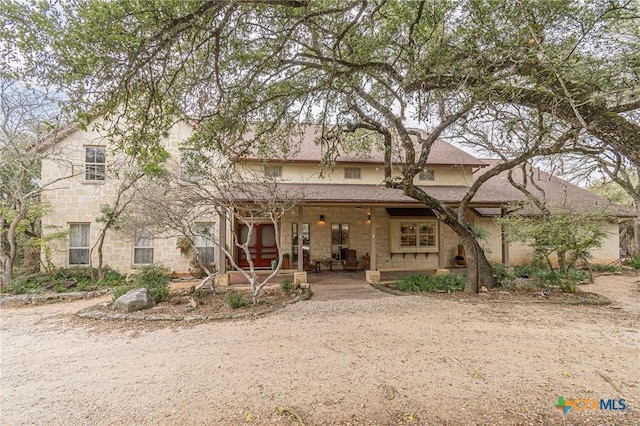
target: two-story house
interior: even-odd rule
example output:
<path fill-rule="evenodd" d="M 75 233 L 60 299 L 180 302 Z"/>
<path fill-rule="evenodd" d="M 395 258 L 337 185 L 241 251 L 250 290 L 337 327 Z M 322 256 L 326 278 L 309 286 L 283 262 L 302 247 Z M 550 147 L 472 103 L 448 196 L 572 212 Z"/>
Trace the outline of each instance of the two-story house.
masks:
<path fill-rule="evenodd" d="M 292 255 L 293 268 L 299 270 L 315 266 L 340 268 L 348 252 L 355 250 L 359 266 L 371 271 L 400 270 L 431 270 L 455 266 L 454 258 L 458 253 L 458 239 L 455 233 L 430 209 L 396 190 L 383 187 L 383 154 L 374 149 L 366 154 L 340 153 L 333 168 L 320 173 L 321 147 L 316 144 L 317 128 L 308 125 L 300 137 L 298 148 L 287 158 L 243 158 L 238 167 L 263 173 L 281 181 L 281 186 L 292 186 L 306 194 L 296 209 L 280 218 L 279 235 L 267 220 L 257 223 L 250 242 L 252 261 L 257 267 L 270 268 L 272 261 L 277 258 L 276 238 L 282 251 Z M 47 182 L 66 174 L 74 175 L 42 196 L 53 208 L 43 219 L 44 233 L 68 229 L 68 238 L 51 242 L 50 261 L 59 266 L 88 265 L 91 251 L 102 225 L 96 221 L 100 214 L 100 206 L 113 201 L 119 182 L 112 169 L 122 158 L 113 153 L 99 131 L 71 128 L 51 143 L 70 160 L 66 165 L 45 160 L 42 165 L 42 180 Z M 509 184 L 505 176 L 500 175 L 488 181 L 474 197 L 467 210 L 468 222 L 485 230 L 489 236 L 483 243 L 489 260 L 510 264 L 531 262 L 531 248 L 509 242 L 492 219 L 506 212 L 505 206 L 525 199 L 524 195 Z M 176 272 L 187 272 L 191 266 L 190 261 L 176 247 L 177 236 L 156 235 L 140 229 L 133 231 L 110 231 L 106 236 L 103 249 L 105 265 L 127 273 L 142 264 L 161 263 Z M 479 159 L 443 141 L 438 141 L 433 146 L 425 169 L 414 179 L 426 192 L 451 206 L 457 206 L 476 175 L 491 166 L 491 162 Z M 605 199 L 536 169 L 536 187 L 542 188 L 550 206 L 570 206 L 579 211 L 603 210 L 614 217 L 634 216 L 632 212 L 609 204 Z M 209 263 L 224 264 L 224 256 L 213 242 L 216 236 L 223 235 L 227 245 L 233 248 L 233 238 L 245 239 L 248 229 L 223 217 L 206 217 L 198 225 L 202 231 L 196 240 Z M 161 140 L 169 154 L 178 162 L 188 160 L 188 151 L 180 151 L 194 128 L 182 121 Z M 594 261 L 605 264 L 619 258 L 618 222 L 613 220 L 603 224 L 609 234 L 603 246 L 594 252 Z M 236 249 L 234 255 L 240 266 L 247 262 Z M 301 245 L 303 262 L 298 262 Z"/>

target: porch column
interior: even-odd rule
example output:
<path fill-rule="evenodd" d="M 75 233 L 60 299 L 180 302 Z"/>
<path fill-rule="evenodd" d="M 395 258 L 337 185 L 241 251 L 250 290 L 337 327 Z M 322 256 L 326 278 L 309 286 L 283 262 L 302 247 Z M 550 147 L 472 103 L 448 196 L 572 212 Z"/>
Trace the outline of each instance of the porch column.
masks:
<path fill-rule="evenodd" d="M 501 227 L 502 255 L 502 263 L 508 267 L 510 262 L 509 255 L 509 251 L 508 232 L 504 224 Z M 507 208 L 501 207 L 501 217 L 506 216 L 507 212 Z"/>
<path fill-rule="evenodd" d="M 300 273 L 304 271 L 303 236 L 303 209 L 302 204 L 298 206 L 297 240 L 298 253 L 297 254 L 297 269 Z"/>
<path fill-rule="evenodd" d="M 439 233 L 438 242 L 438 269 L 442 269 L 445 268 L 445 256 L 444 249 L 445 245 L 444 238 L 444 226 L 442 221 L 438 219 L 438 235 Z"/>
<path fill-rule="evenodd" d="M 376 208 L 372 207 L 370 211 L 371 213 L 371 218 L 369 226 L 370 226 L 370 271 L 377 271 L 377 266 L 376 243 L 376 227 L 375 218 Z"/>
<path fill-rule="evenodd" d="M 227 225 L 226 216 L 226 212 L 222 211 L 224 212 L 219 213 L 219 234 L 218 241 L 220 246 L 218 248 L 218 257 L 217 261 L 218 265 L 218 275 L 226 274 L 226 256 L 224 250 L 225 245 L 227 244 L 226 231 Z"/>

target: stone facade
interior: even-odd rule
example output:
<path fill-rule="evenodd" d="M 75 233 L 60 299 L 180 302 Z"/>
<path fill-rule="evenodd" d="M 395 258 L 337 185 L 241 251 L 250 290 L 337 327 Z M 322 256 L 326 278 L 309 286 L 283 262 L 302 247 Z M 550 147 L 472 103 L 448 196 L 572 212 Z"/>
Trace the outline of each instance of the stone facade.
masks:
<path fill-rule="evenodd" d="M 348 248 L 356 250 L 359 261 L 368 253 L 376 270 L 432 270 L 455 267 L 458 238 L 451 229 L 435 218 L 437 245 L 432 250 L 414 253 L 393 251 L 393 220 L 386 207 L 417 207 L 416 203 L 407 202 L 390 204 L 377 202 L 355 203 L 346 199 L 340 202 L 304 202 L 298 207 L 303 213 L 296 209 L 283 215 L 280 224 L 280 248 L 285 253 L 292 253 L 292 224 L 300 222 L 310 225 L 310 260 L 332 257 L 331 224 L 349 224 Z M 52 148 L 65 155 L 66 162 L 44 160 L 42 166 L 42 180 L 48 182 L 63 176 L 71 176 L 44 193 L 42 199 L 51 205 L 51 211 L 43 217 L 42 223 L 45 234 L 68 230 L 71 224 L 89 224 L 90 246 L 94 245 L 102 225 L 95 220 L 100 214 L 100 206 L 113 201 L 118 183 L 112 172 L 123 159 L 112 154 L 104 137 L 96 130 L 85 131 L 78 129 L 57 142 Z M 304 184 L 322 184 L 379 185 L 383 177 L 382 164 L 361 163 L 337 164 L 336 168 L 321 175 L 318 162 L 284 162 L 282 166 L 282 181 Z M 132 229 L 124 229 L 108 232 L 104 244 L 104 263 L 122 272 L 132 272 L 139 266 L 134 264 L 134 238 Z M 191 270 L 190 256 L 181 255 L 176 247 L 177 235 L 155 235 L 153 241 L 153 259 L 155 263 L 161 263 L 177 273 L 187 273 Z M 472 167 L 456 167 L 445 165 L 430 166 L 433 180 L 420 181 L 420 185 L 467 187 L 472 181 Z M 500 230 L 489 217 L 481 217 L 468 210 L 468 222 L 486 229 L 489 236 L 484 244 L 490 261 L 502 262 L 502 242 Z M 106 179 L 99 181 L 86 180 L 85 149 L 89 146 L 106 146 Z M 185 123 L 178 123 L 162 141 L 171 156 L 174 165 L 179 164 L 181 144 L 192 134 L 193 128 Z M 618 239 L 617 224 L 605 224 L 610 234 L 602 248 L 595 252 L 595 261 L 603 264 L 618 259 Z M 53 240 L 50 245 L 49 261 L 58 266 L 69 266 L 69 237 Z M 510 264 L 529 263 L 531 259 L 531 248 L 512 243 L 509 249 Z M 231 237 L 234 231 L 234 223 L 228 221 L 225 225 L 228 246 L 232 247 Z M 263 167 L 260 163 L 248 161 L 239 166 L 258 171 Z M 358 178 L 347 177 L 346 167 L 359 167 Z M 212 217 L 202 221 L 215 223 L 215 234 L 220 235 L 220 220 Z M 95 266 L 98 257 L 94 254 L 92 259 Z"/>

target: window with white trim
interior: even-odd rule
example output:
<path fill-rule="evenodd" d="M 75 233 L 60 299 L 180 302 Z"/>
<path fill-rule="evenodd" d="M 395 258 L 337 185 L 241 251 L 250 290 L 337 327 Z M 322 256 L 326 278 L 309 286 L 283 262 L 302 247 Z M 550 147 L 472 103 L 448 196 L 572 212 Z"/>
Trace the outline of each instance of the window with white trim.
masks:
<path fill-rule="evenodd" d="M 436 252 L 438 249 L 438 224 L 437 220 L 414 219 L 410 218 L 405 218 L 401 219 L 390 219 L 390 230 L 391 236 L 390 243 L 392 252 L 408 253 L 425 252 Z"/>
<path fill-rule="evenodd" d="M 196 250 L 197 248 L 201 261 L 206 264 L 210 264 L 215 262 L 215 223 L 196 223 L 196 230 L 197 234 L 194 239 Z"/>
<path fill-rule="evenodd" d="M 70 232 L 69 237 L 69 265 L 89 265 L 90 241 L 90 223 L 70 223 L 69 228 Z"/>
<path fill-rule="evenodd" d="M 90 181 L 104 181 L 106 174 L 106 148 L 102 146 L 85 146 L 85 180 Z"/>
<path fill-rule="evenodd" d="M 347 179 L 361 179 L 361 168 L 355 167 L 345 167 L 344 170 L 344 178 Z"/>
<path fill-rule="evenodd" d="M 419 180 L 422 181 L 434 181 L 435 179 L 435 174 L 433 169 L 423 169 L 419 174 Z"/>
<path fill-rule="evenodd" d="M 153 235 L 150 231 L 143 229 L 136 231 L 134 241 L 134 252 L 133 265 L 139 265 L 152 264 L 154 261 L 154 239 Z"/>

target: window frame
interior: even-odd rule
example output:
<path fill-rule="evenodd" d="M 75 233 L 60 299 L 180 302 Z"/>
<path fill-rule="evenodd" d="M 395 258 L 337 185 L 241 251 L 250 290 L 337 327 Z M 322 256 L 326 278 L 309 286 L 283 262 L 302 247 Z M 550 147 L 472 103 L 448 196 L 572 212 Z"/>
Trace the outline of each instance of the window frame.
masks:
<path fill-rule="evenodd" d="M 282 172 L 283 174 L 282 165 L 270 164 L 266 164 L 268 165 L 263 165 L 263 175 L 267 178 L 275 179 L 282 178 Z"/>
<path fill-rule="evenodd" d="M 132 263 L 134 266 L 138 266 L 149 265 L 154 263 L 154 258 L 155 254 L 154 245 L 155 238 L 153 234 L 149 231 L 145 229 L 140 229 L 135 232 L 134 236 L 133 247 L 133 256 Z M 151 256 L 151 262 L 136 262 L 137 257 L 136 255 L 139 250 L 150 250 Z M 148 245 L 141 245 L 141 241 L 149 241 Z"/>
<path fill-rule="evenodd" d="M 215 222 L 197 222 L 195 225 L 196 229 L 196 233 L 194 236 L 194 245 L 200 255 L 201 260 L 203 263 L 208 265 L 215 264 L 216 259 L 215 232 Z M 204 227 L 209 227 L 210 231 L 208 235 L 205 235 L 204 231 Z M 204 241 L 204 245 L 199 244 Z M 206 252 L 205 256 L 202 255 Z"/>
<path fill-rule="evenodd" d="M 390 249 L 392 253 L 430 253 L 439 251 L 439 220 L 434 218 L 414 217 L 404 217 L 402 218 L 392 218 L 389 223 L 390 231 Z M 415 244 L 411 245 L 403 245 L 403 236 L 408 237 L 415 236 Z M 416 228 L 414 233 L 403 233 L 403 226 L 412 225 Z M 433 240 L 433 244 L 421 246 L 421 237 L 426 237 L 428 241 L 430 235 Z M 433 228 L 433 233 L 421 233 L 421 228 L 425 225 Z M 410 240 L 410 238 L 406 238 L 405 241 Z"/>
<path fill-rule="evenodd" d="M 67 255 L 68 266 L 82 266 L 89 265 L 89 261 L 91 240 L 91 229 L 89 222 L 68 222 L 70 234 L 69 235 Z M 86 236 L 87 246 L 79 245 L 74 245 L 74 230 L 73 232 L 74 227 L 79 227 L 81 233 L 86 226 L 86 230 L 87 234 Z M 75 253 L 81 250 L 86 253 L 86 262 L 72 262 L 72 249 Z M 80 240 L 85 240 L 84 239 L 80 234 Z"/>
<path fill-rule="evenodd" d="M 297 262 L 298 258 L 298 222 L 292 222 L 291 225 L 292 246 L 291 247 L 291 258 L 292 262 Z M 304 222 L 302 227 L 303 247 L 303 252 L 307 252 L 310 253 L 311 231 L 311 224 L 308 222 Z"/>
<path fill-rule="evenodd" d="M 104 182 L 106 179 L 106 147 L 99 145 L 85 145 L 84 156 L 84 181 L 89 182 Z M 98 150 L 102 150 L 102 162 L 97 162 L 98 158 L 97 154 Z M 88 161 L 89 157 L 89 151 L 94 149 L 92 161 Z"/>
<path fill-rule="evenodd" d="M 418 179 L 422 182 L 431 182 L 435 181 L 435 170 L 433 169 L 424 168 L 419 174 Z"/>
<path fill-rule="evenodd" d="M 331 257 L 335 260 L 343 260 L 345 256 L 343 258 L 343 252 L 349 249 L 350 239 L 350 227 L 349 223 L 331 223 Z M 339 242 L 334 244 L 334 229 L 337 225 L 338 237 Z M 346 228 L 346 241 L 344 240 L 345 232 L 344 228 Z"/>
<path fill-rule="evenodd" d="M 360 167 L 344 167 L 344 179 L 347 180 L 361 180 L 362 178 L 362 168 Z M 357 171 L 357 176 L 352 176 L 348 175 L 351 174 L 348 172 L 354 172 Z"/>
<path fill-rule="evenodd" d="M 185 181 L 194 182 L 200 180 L 200 170 L 197 166 L 197 159 L 198 151 L 194 149 L 180 149 L 180 178 Z M 188 169 L 192 167 L 192 170 Z"/>

